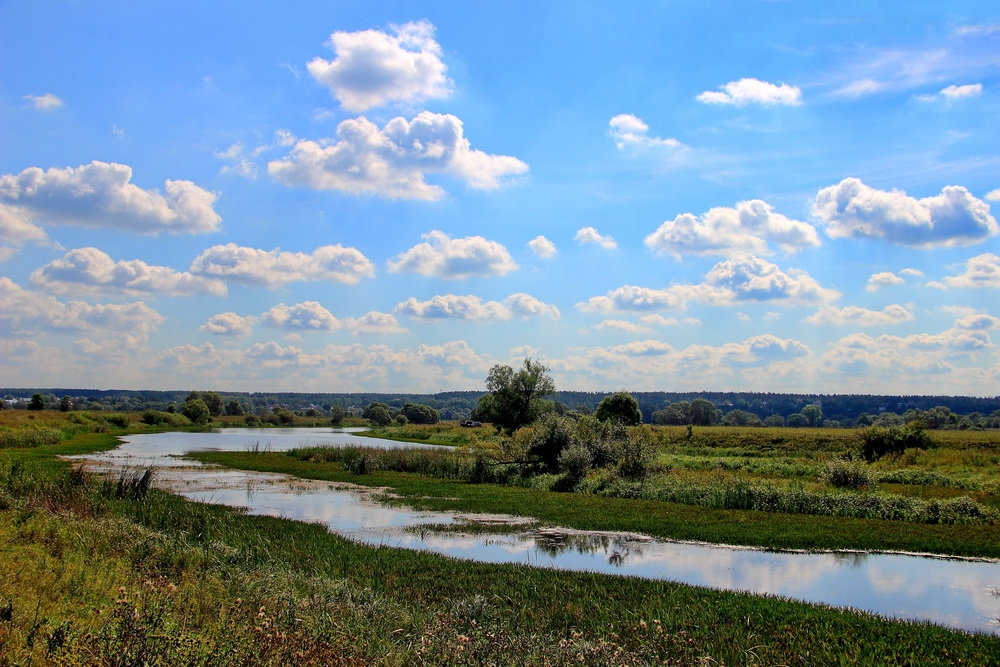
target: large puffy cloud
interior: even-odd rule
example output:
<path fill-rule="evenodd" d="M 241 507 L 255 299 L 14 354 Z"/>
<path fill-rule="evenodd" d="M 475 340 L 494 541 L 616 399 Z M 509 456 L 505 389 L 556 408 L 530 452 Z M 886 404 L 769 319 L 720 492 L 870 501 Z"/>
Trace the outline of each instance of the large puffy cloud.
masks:
<path fill-rule="evenodd" d="M 848 306 L 840 308 L 829 306 L 823 307 L 816 313 L 802 320 L 810 324 L 825 325 L 836 325 L 855 324 L 863 326 L 873 326 L 893 324 L 911 321 L 915 318 L 911 311 L 899 304 L 891 304 L 886 306 L 881 310 L 876 310 L 855 306 Z"/>
<path fill-rule="evenodd" d="M 960 330 L 986 330 L 1000 327 L 1000 318 L 995 317 L 984 313 L 972 313 L 956 320 L 954 324 L 954 328 Z"/>
<path fill-rule="evenodd" d="M 916 199 L 899 190 L 883 191 L 869 187 L 856 178 L 846 178 L 836 185 L 818 191 L 813 207 L 813 214 L 826 225 L 826 232 L 833 238 L 853 237 L 878 238 L 900 245 L 922 248 L 964 246 L 980 242 L 999 233 L 1000 227 L 990 212 L 989 205 L 973 196 L 962 186 L 947 186 L 936 196 Z"/>
<path fill-rule="evenodd" d="M 140 260 L 116 261 L 99 249 L 91 247 L 73 249 L 60 258 L 49 263 L 33 272 L 30 279 L 33 284 L 51 291 L 65 294 L 115 292 L 127 294 L 150 293 L 185 295 L 200 293 L 226 295 L 226 285 L 219 280 L 177 271 L 169 267 L 149 265 Z"/>
<path fill-rule="evenodd" d="M 273 307 L 262 315 L 261 319 L 265 324 L 294 331 L 332 331 L 342 328 L 343 324 L 324 307 L 316 301 L 307 301 L 290 306 L 280 303 Z"/>
<path fill-rule="evenodd" d="M 311 253 L 289 252 L 276 249 L 270 251 L 240 246 L 234 243 L 210 247 L 195 259 L 190 268 L 192 273 L 252 284 L 260 284 L 273 287 L 291 282 L 314 281 L 330 281 L 349 284 L 355 284 L 364 278 L 370 278 L 375 275 L 374 266 L 371 261 L 355 248 L 338 245 L 321 246 Z"/>
<path fill-rule="evenodd" d="M 145 190 L 131 183 L 132 169 L 127 165 L 94 161 L 85 166 L 43 169 L 32 166 L 19 173 L 0 176 L 0 202 L 20 207 L 30 215 L 33 222 L 74 225 L 86 227 L 115 229 L 143 234 L 176 233 L 203 233 L 217 231 L 222 218 L 212 209 L 217 195 L 185 180 L 166 180 L 163 194 L 155 190 Z"/>
<path fill-rule="evenodd" d="M 433 231 L 423 235 L 426 241 L 411 248 L 389 262 L 389 270 L 393 272 L 406 272 L 452 279 L 462 279 L 470 277 L 503 275 L 517 268 L 506 247 L 497 242 L 488 240 L 480 236 L 473 236 L 454 239 L 439 231 Z"/>
<path fill-rule="evenodd" d="M 723 261 L 715 265 L 706 275 L 705 284 L 723 293 L 710 296 L 710 300 L 731 303 L 743 301 L 759 301 L 778 302 L 796 305 L 828 302 L 837 298 L 840 294 L 831 289 L 824 288 L 806 272 L 797 269 L 781 270 L 777 265 L 753 256 L 748 256 Z"/>
<path fill-rule="evenodd" d="M 409 121 L 401 117 L 393 118 L 381 129 L 364 117 L 342 121 L 337 128 L 337 140 L 328 142 L 298 140 L 288 157 L 268 163 L 268 172 L 277 181 L 286 185 L 402 199 L 435 200 L 443 196 L 443 188 L 425 182 L 426 175 L 447 174 L 477 189 L 493 189 L 499 187 L 506 177 L 526 172 L 529 166 L 515 157 L 489 154 L 472 148 L 464 133 L 462 121 L 455 116 L 424 111 Z"/>
<path fill-rule="evenodd" d="M 644 240 L 647 247 L 661 253 L 669 253 L 678 258 L 686 254 L 716 255 L 768 254 L 768 241 L 776 242 L 788 253 L 804 247 L 816 246 L 820 243 L 815 228 L 807 223 L 791 219 L 774 211 L 772 206 L 760 200 L 738 202 L 734 208 L 720 207 L 711 209 L 701 217 L 688 213 L 681 214 L 665 222 Z"/>
<path fill-rule="evenodd" d="M 16 247 L 25 243 L 41 243 L 47 241 L 47 236 L 44 230 L 33 223 L 29 212 L 23 208 L 0 204 L 0 243 Z"/>
<path fill-rule="evenodd" d="M 879 374 L 897 376 L 902 373 L 909 373 L 918 375 L 951 373 L 956 369 L 948 360 L 968 358 L 990 353 L 996 348 L 986 330 L 996 326 L 1000 321 L 988 315 L 974 314 L 957 319 L 951 328 L 936 334 L 922 333 L 902 337 L 889 335 L 874 337 L 864 334 L 854 334 L 838 340 L 823 357 L 823 364 L 829 370 L 839 374 L 874 376 Z"/>
<path fill-rule="evenodd" d="M 561 359 L 550 359 L 546 361 L 559 376 L 571 375 L 577 382 L 605 388 L 609 382 L 627 382 L 630 386 L 655 388 L 662 387 L 662 377 L 695 378 L 699 389 L 704 387 L 706 382 L 721 381 L 735 377 L 743 378 L 747 369 L 767 369 L 769 374 L 790 367 L 810 352 L 808 347 L 798 341 L 766 334 L 735 343 L 727 343 L 719 346 L 692 345 L 678 351 L 665 342 L 654 340 L 635 341 L 622 345 L 575 350 L 573 354 Z"/>
<path fill-rule="evenodd" d="M 617 247 L 616 241 L 609 235 L 601 235 L 595 227 L 585 227 L 577 230 L 574 238 L 579 245 L 593 244 L 598 245 L 607 249 L 613 249 Z"/>
<path fill-rule="evenodd" d="M 214 335 L 225 336 L 245 336 L 251 333 L 254 324 L 256 320 L 251 316 L 241 316 L 231 311 L 217 314 L 209 318 L 204 325 L 200 327 L 201 330 Z"/>
<path fill-rule="evenodd" d="M 145 333 L 155 330 L 164 320 L 163 316 L 140 301 L 123 304 L 99 304 L 93 305 L 80 301 L 62 302 L 55 298 L 25 290 L 6 277 L 0 277 L 0 321 L 5 321 L 14 333 L 36 334 L 39 330 L 52 331 L 103 331 Z"/>
<path fill-rule="evenodd" d="M 718 305 L 729 305 L 749 301 L 782 303 L 790 305 L 802 305 L 826 303 L 839 297 L 839 292 L 823 287 L 806 272 L 795 269 L 784 271 L 774 264 L 753 256 L 745 256 L 719 262 L 706 274 L 704 283 L 675 285 L 660 289 L 631 286 L 620 287 L 603 296 L 597 296 L 577 305 L 581 310 L 597 312 L 628 311 L 648 311 L 668 309 L 684 310 L 690 302 L 695 301 Z"/>
<path fill-rule="evenodd" d="M 609 132 L 619 150 L 655 150 L 671 154 L 679 152 L 686 148 L 685 144 L 674 138 L 663 139 L 658 137 L 648 136 L 649 126 L 634 114 L 620 114 L 611 118 L 609 122 Z"/>
<path fill-rule="evenodd" d="M 446 66 L 441 60 L 441 48 L 433 38 L 434 28 L 427 20 L 390 27 L 392 34 L 375 30 L 351 32 L 337 31 L 330 36 L 329 45 L 335 53 L 335 58 L 329 61 L 318 57 L 307 64 L 308 71 L 320 83 L 326 86 L 346 110 L 355 112 L 397 101 L 410 102 L 447 96 L 450 92 L 450 82 L 446 76 Z"/>
<path fill-rule="evenodd" d="M 744 78 L 737 81 L 733 81 L 720 86 L 720 91 L 704 91 L 695 98 L 702 103 L 713 104 L 745 106 L 751 104 L 757 104 L 769 106 L 782 105 L 794 106 L 802 104 L 801 91 L 798 87 L 783 83 L 775 84 L 753 78 Z"/>
<path fill-rule="evenodd" d="M 946 288 L 1000 288 L 1000 256 L 992 253 L 987 253 L 970 258 L 965 263 L 965 272 L 955 276 L 946 276 L 939 281 L 928 283 L 931 287 Z"/>
<path fill-rule="evenodd" d="M 503 302 L 493 301 L 486 301 L 475 295 L 437 295 L 425 301 L 420 301 L 413 297 L 397 305 L 394 312 L 418 319 L 429 320 L 449 319 L 472 320 L 505 320 L 514 317 L 559 317 L 559 310 L 554 306 L 545 303 L 530 295 L 523 293 L 509 295 Z"/>

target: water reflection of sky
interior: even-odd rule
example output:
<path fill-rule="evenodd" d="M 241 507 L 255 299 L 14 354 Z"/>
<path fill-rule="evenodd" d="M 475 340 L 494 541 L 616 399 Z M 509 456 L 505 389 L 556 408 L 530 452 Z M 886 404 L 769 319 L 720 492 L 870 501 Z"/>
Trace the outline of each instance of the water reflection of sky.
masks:
<path fill-rule="evenodd" d="M 319 483 L 303 483 L 280 475 L 224 470 L 175 458 L 193 450 L 247 450 L 257 442 L 277 452 L 310 443 L 393 447 L 413 445 L 370 439 L 328 429 L 234 429 L 215 433 L 170 433 L 129 436 L 117 450 L 88 457 L 100 468 L 143 465 L 160 466 L 159 481 L 191 500 L 244 507 L 251 513 L 322 523 L 334 532 L 367 543 L 426 550 L 455 557 L 497 563 L 520 563 L 543 567 L 664 579 L 719 589 L 779 595 L 807 601 L 866 610 L 896 618 L 927 620 L 960 629 L 1000 634 L 1000 564 L 995 562 L 981 562 L 887 554 L 788 553 L 644 539 L 637 536 L 542 529 L 511 534 L 446 532 L 411 528 L 427 524 L 454 524 L 465 519 L 453 513 L 419 511 L 380 503 L 371 493 Z"/>

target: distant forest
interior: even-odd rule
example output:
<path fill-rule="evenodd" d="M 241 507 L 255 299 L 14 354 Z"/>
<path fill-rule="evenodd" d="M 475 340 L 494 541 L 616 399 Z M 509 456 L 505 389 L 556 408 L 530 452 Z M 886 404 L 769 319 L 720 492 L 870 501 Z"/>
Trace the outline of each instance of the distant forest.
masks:
<path fill-rule="evenodd" d="M 824 420 L 832 420 L 844 425 L 853 425 L 863 415 L 875 416 L 886 413 L 902 414 L 914 410 L 930 410 L 941 405 L 957 415 L 977 414 L 988 415 L 1000 410 L 1000 396 L 985 398 L 953 396 L 831 395 L 741 392 L 632 392 L 639 404 L 645 422 L 651 422 L 653 413 L 673 403 L 703 399 L 713 402 L 724 414 L 739 409 L 751 413 L 763 420 L 772 415 L 787 417 L 800 412 L 807 405 L 820 405 Z M 271 410 L 280 409 L 302 412 L 310 410 L 327 411 L 334 405 L 344 408 L 347 413 L 359 415 L 366 406 L 377 400 L 398 409 L 408 402 L 421 403 L 437 409 L 443 419 L 464 419 L 469 417 L 483 391 L 458 391 L 429 394 L 343 393 L 216 392 L 227 402 L 234 399 L 240 403 L 246 412 L 260 414 Z M 50 408 L 57 409 L 63 397 L 70 397 L 73 409 L 135 411 L 150 409 L 165 410 L 171 405 L 180 406 L 190 390 L 166 391 L 94 390 L 65 388 L 0 388 L 6 407 L 21 407 L 35 394 L 41 394 Z M 559 391 L 552 397 L 563 409 L 590 414 L 607 392 Z"/>

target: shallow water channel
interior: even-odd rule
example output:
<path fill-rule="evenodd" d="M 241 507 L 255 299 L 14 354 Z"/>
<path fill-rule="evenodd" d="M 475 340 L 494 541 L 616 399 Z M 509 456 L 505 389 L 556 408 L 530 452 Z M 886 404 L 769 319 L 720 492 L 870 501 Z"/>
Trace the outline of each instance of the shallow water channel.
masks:
<path fill-rule="evenodd" d="M 204 433 L 166 433 L 125 436 L 121 446 L 108 452 L 83 456 L 91 469 L 113 472 L 122 468 L 155 467 L 157 485 L 193 500 L 246 508 L 249 513 L 322 523 L 334 532 L 365 543 L 429 551 L 458 558 L 662 579 L 726 590 L 773 594 L 806 601 L 865 610 L 896 618 L 928 621 L 963 630 L 1000 635 L 1000 562 L 914 556 L 910 555 L 831 552 L 789 552 L 659 540 L 631 534 L 592 532 L 540 527 L 529 520 L 510 517 L 419 511 L 379 501 L 380 491 L 354 486 L 304 480 L 283 475 L 230 470 L 181 458 L 185 453 L 196 451 L 282 451 L 306 445 L 385 447 L 434 447 L 359 437 L 348 429 L 233 429 Z M 462 531 L 462 526 L 472 523 L 510 524 L 508 530 Z"/>

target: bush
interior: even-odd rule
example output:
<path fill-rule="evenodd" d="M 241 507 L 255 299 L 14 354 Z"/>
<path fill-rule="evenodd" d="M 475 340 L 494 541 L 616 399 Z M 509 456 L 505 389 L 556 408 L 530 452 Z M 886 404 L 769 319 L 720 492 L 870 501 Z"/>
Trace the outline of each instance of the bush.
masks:
<path fill-rule="evenodd" d="M 852 461 L 837 459 L 827 462 L 819 474 L 819 479 L 837 488 L 863 488 L 875 485 L 876 478 L 865 463 L 858 461 Z"/>
<path fill-rule="evenodd" d="M 552 414 L 548 414 L 539 419 L 531 428 L 531 435 L 527 451 L 527 456 L 536 461 L 540 468 L 548 472 L 554 472 L 559 469 L 561 452 L 573 443 L 576 425 L 571 419 Z"/>
<path fill-rule="evenodd" d="M 585 477 L 591 466 L 592 462 L 592 456 L 587 447 L 580 443 L 574 442 L 560 452 L 558 459 L 559 467 L 571 480 L 577 481 Z"/>
<path fill-rule="evenodd" d="M 127 428 L 130 424 L 130 420 L 128 414 L 112 414 L 106 416 L 104 419 L 109 423 L 120 428 Z"/>
<path fill-rule="evenodd" d="M 141 416 L 141 421 L 146 424 L 152 426 L 158 426 L 169 422 L 169 414 L 150 409 L 143 412 Z"/>
<path fill-rule="evenodd" d="M 862 456 L 868 461 L 874 461 L 888 455 L 900 455 L 907 449 L 927 449 L 936 446 L 933 441 L 918 424 L 910 424 L 904 427 L 894 426 L 874 426 L 863 430 L 860 434 L 863 443 L 862 448 Z"/>

